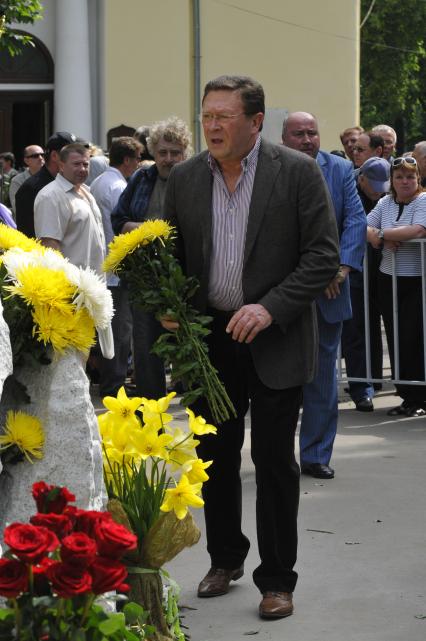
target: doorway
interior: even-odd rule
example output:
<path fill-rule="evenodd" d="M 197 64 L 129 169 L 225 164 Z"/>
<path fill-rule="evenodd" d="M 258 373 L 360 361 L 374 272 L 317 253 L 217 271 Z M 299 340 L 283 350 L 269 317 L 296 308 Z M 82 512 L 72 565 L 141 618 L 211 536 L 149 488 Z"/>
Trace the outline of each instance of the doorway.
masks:
<path fill-rule="evenodd" d="M 23 147 L 32 144 L 44 145 L 52 132 L 53 122 L 53 79 L 54 75 L 53 60 L 45 45 L 38 39 L 32 36 L 34 46 L 26 46 L 19 55 L 12 57 L 5 51 L 0 58 L 0 152 L 11 151 L 15 154 L 17 167 L 22 166 Z"/>

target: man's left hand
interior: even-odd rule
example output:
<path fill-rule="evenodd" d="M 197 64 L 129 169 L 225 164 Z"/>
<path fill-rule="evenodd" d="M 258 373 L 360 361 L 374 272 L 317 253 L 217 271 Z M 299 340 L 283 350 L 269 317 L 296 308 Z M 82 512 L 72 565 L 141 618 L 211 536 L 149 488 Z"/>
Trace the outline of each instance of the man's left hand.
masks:
<path fill-rule="evenodd" d="M 350 267 L 345 265 L 341 265 L 339 269 L 338 273 L 331 282 L 330 282 L 325 291 L 325 294 L 328 299 L 335 299 L 340 293 L 340 286 L 345 280 L 347 276 L 350 271 Z"/>
<path fill-rule="evenodd" d="M 260 304 L 249 304 L 243 306 L 233 315 L 226 328 L 226 333 L 231 333 L 233 339 L 241 343 L 250 343 L 259 332 L 271 325 L 273 319 L 270 313 Z"/>

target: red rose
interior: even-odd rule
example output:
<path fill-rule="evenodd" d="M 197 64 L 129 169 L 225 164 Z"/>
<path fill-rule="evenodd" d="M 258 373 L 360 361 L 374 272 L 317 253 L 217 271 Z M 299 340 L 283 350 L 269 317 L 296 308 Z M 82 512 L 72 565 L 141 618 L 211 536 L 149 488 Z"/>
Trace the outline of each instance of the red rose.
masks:
<path fill-rule="evenodd" d="M 66 598 L 70 598 L 77 595 L 91 592 L 92 586 L 92 576 L 83 568 L 74 567 L 66 563 L 56 561 L 46 569 L 46 574 L 52 585 L 52 589 L 59 597 Z"/>
<path fill-rule="evenodd" d="M 31 517 L 30 520 L 31 524 L 38 526 L 42 526 L 54 532 L 60 539 L 68 535 L 72 530 L 73 524 L 68 515 L 51 513 L 47 514 L 38 513 Z"/>
<path fill-rule="evenodd" d="M 47 577 L 46 572 L 49 566 L 55 563 L 55 561 L 47 557 L 44 557 L 38 566 L 33 566 L 34 587 L 35 595 L 40 596 L 50 595 L 50 585 Z"/>
<path fill-rule="evenodd" d="M 95 559 L 89 569 L 92 576 L 92 592 L 95 594 L 100 594 L 118 589 L 124 586 L 124 581 L 128 575 L 126 567 L 121 563 L 112 559 L 99 556 L 95 558 Z"/>
<path fill-rule="evenodd" d="M 38 564 L 44 556 L 59 546 L 59 541 L 55 534 L 46 528 L 32 525 L 16 523 L 13 523 L 4 529 L 4 541 L 9 547 L 11 552 L 22 561 L 32 564 Z"/>
<path fill-rule="evenodd" d="M 108 512 L 104 512 L 85 510 L 77 510 L 75 514 L 75 525 L 74 527 L 75 531 L 80 531 L 86 533 L 89 537 L 93 538 L 94 534 L 95 528 L 98 522 L 106 520 L 111 521 L 113 516 Z"/>
<path fill-rule="evenodd" d="M 0 560 L 0 596 L 8 598 L 15 598 L 20 594 L 28 589 L 28 567 L 19 561 L 2 558 Z"/>
<path fill-rule="evenodd" d="M 124 555 L 127 551 L 134 550 L 137 545 L 137 537 L 125 527 L 112 520 L 102 520 L 95 525 L 94 536 L 98 546 L 98 551 L 100 555 L 117 559 Z"/>
<path fill-rule="evenodd" d="M 63 562 L 84 568 L 88 566 L 95 558 L 97 551 L 96 542 L 83 532 L 74 532 L 62 540 L 61 553 L 61 558 Z"/>
<path fill-rule="evenodd" d="M 43 513 L 53 513 L 62 514 L 63 511 L 68 503 L 76 500 L 75 495 L 70 492 L 66 487 L 55 486 L 47 484 L 43 481 L 32 484 L 32 493 L 36 503 L 38 512 Z"/>

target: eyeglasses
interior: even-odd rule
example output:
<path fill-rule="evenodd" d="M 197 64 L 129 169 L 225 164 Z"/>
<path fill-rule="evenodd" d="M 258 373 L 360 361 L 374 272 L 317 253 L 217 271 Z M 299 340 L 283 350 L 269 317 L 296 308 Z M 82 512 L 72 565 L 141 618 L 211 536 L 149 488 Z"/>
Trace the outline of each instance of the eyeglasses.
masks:
<path fill-rule="evenodd" d="M 36 153 L 25 156 L 25 158 L 29 158 L 36 159 L 40 157 L 43 158 L 45 157 L 45 153 L 43 152 L 38 152 L 40 153 Z"/>
<path fill-rule="evenodd" d="M 411 168 L 413 168 L 417 166 L 417 162 L 415 158 L 410 156 L 406 156 L 408 157 L 399 157 L 394 159 L 393 162 L 392 167 L 395 168 L 406 165 L 407 166 Z"/>
<path fill-rule="evenodd" d="M 231 120 L 236 118 L 242 115 L 247 115 L 243 112 L 236 114 L 220 114 L 203 113 L 199 115 L 199 119 L 201 123 L 205 124 L 209 124 L 215 121 L 220 124 L 225 124 Z"/>

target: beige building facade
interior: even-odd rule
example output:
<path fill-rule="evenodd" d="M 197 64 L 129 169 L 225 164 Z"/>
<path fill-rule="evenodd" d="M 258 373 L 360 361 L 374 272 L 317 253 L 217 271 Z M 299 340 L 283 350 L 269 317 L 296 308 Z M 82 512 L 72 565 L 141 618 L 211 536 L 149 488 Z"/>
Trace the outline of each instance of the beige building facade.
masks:
<path fill-rule="evenodd" d="M 359 24 L 360 0 L 265 0 L 261 3 L 250 0 L 114 0 L 44 0 L 44 18 L 28 28 L 50 55 L 54 70 L 51 127 L 71 131 L 106 147 L 107 132 L 122 124 L 135 128 L 175 113 L 191 125 L 197 145 L 203 145 L 197 119 L 200 109 L 200 97 L 206 81 L 220 74 L 250 74 L 262 83 L 266 92 L 267 114 L 264 136 L 278 143 L 282 117 L 287 111 L 304 110 L 314 113 L 319 119 L 323 149 L 341 148 L 338 134 L 343 128 L 359 123 Z M 19 91 L 18 84 L 4 83 L 0 73 L 0 105 L 6 91 Z M 21 91 L 36 90 L 27 82 L 21 84 Z"/>

